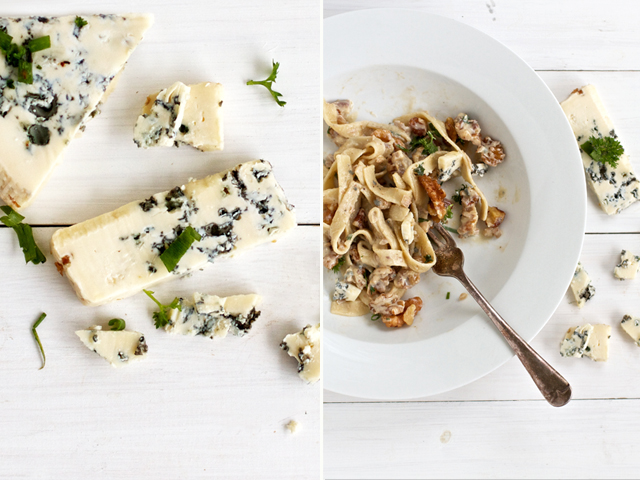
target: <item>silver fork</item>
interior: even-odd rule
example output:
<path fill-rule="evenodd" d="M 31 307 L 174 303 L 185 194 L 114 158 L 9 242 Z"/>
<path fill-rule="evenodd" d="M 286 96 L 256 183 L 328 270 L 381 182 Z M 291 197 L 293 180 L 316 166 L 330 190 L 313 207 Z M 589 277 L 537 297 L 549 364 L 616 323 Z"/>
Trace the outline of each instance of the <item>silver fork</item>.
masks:
<path fill-rule="evenodd" d="M 440 223 L 434 223 L 433 227 L 428 231 L 428 235 L 432 242 L 438 259 L 432 270 L 439 276 L 449 276 L 458 279 L 480 306 L 498 329 L 516 354 L 547 401 L 553 406 L 559 407 L 567 404 L 571 397 L 571 385 L 515 332 L 490 304 L 469 279 L 463 270 L 464 258 L 462 251 L 457 247 L 455 241 Z M 438 235 L 433 230 L 438 231 Z"/>

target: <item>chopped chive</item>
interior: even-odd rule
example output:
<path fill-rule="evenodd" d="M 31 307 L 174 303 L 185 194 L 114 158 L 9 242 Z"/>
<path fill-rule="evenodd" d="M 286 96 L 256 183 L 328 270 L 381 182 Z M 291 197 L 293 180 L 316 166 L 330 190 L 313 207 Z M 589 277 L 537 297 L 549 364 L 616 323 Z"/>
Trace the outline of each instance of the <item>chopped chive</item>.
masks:
<path fill-rule="evenodd" d="M 447 300 L 450 299 L 450 292 L 447 292 L 446 298 Z"/>
<path fill-rule="evenodd" d="M 32 53 L 34 53 L 51 47 L 50 37 L 49 35 L 37 38 L 31 40 L 27 45 L 28 50 Z"/>
<path fill-rule="evenodd" d="M 21 223 L 24 217 L 16 212 L 10 206 L 2 206 L 0 209 L 7 215 L 0 217 L 0 221 L 7 226 L 12 228 L 18 237 L 19 244 L 23 251 L 26 263 L 32 262 L 34 264 L 46 263 L 46 258 L 35 242 L 31 226 L 27 224 Z"/>
<path fill-rule="evenodd" d="M 160 256 L 160 258 L 169 272 L 173 271 L 182 257 L 184 256 L 195 240 L 196 241 L 200 241 L 202 237 L 193 227 L 188 226 L 169 246 Z"/>
<path fill-rule="evenodd" d="M 75 21 L 74 21 L 76 26 L 80 29 L 89 23 L 84 19 L 82 17 L 76 16 Z"/>
<path fill-rule="evenodd" d="M 37 343 L 39 347 L 42 357 L 42 365 L 40 368 L 40 370 L 44 368 L 46 362 L 46 358 L 43 347 L 40 340 L 38 335 L 36 329 L 42 322 L 46 317 L 46 313 L 42 313 L 38 320 L 35 322 L 32 328 L 32 332 Z"/>
<path fill-rule="evenodd" d="M 4 223 L 8 227 L 13 227 L 19 224 L 23 221 L 25 217 L 21 215 L 8 206 L 0 206 L 0 210 L 1 210 L 7 215 L 0 217 L 0 222 Z"/>
<path fill-rule="evenodd" d="M 126 327 L 126 322 L 122 319 L 118 318 L 114 318 L 108 322 L 111 331 L 120 331 L 125 329 Z"/>
<path fill-rule="evenodd" d="M 373 314 L 371 317 L 371 321 L 376 321 L 380 319 L 381 318 L 381 314 Z"/>
<path fill-rule="evenodd" d="M 443 228 L 452 233 L 458 233 L 456 229 L 450 228 L 452 227 L 443 226 Z"/>

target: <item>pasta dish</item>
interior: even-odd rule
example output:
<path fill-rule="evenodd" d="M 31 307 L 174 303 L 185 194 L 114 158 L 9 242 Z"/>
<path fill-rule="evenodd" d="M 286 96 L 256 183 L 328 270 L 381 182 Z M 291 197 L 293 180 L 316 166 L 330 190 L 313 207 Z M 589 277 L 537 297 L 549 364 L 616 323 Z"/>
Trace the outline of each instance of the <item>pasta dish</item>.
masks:
<path fill-rule="evenodd" d="M 368 121 L 355 121 L 352 101 L 339 100 L 332 103 L 324 102 L 324 120 L 328 127 L 327 134 L 337 146 L 337 151 L 327 156 L 324 162 L 323 200 L 324 266 L 338 274 L 330 313 L 346 316 L 359 316 L 372 312 L 372 320 L 381 319 L 387 327 L 400 327 L 412 324 L 423 303 L 420 297 L 402 298 L 408 290 L 420 282 L 420 276 L 435 265 L 437 257 L 426 233 L 434 222 L 453 223 L 459 218 L 458 228 L 444 227 L 464 238 L 479 234 L 496 238 L 501 235 L 500 225 L 505 217 L 505 212 L 490 205 L 474 180 L 506 159 L 502 144 L 488 136 L 481 137 L 479 123 L 461 112 L 455 119 L 449 117 L 444 122 L 423 111 L 397 117 L 390 125 Z M 454 178 L 460 186 L 448 199 L 442 185 Z M 484 221 L 484 228 L 477 224 Z"/>

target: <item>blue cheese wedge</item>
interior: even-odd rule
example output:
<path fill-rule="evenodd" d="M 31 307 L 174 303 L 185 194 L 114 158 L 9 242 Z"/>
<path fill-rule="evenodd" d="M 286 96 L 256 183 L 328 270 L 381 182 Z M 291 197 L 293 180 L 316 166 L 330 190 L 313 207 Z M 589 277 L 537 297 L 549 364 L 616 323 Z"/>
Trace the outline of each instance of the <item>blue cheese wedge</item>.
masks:
<path fill-rule="evenodd" d="M 121 330 L 123 331 L 103 331 L 101 326 L 94 326 L 89 329 L 76 331 L 75 333 L 86 346 L 109 362 L 113 367 L 121 367 L 127 365 L 132 362 L 144 359 L 147 357 L 148 347 L 144 335 L 140 332 Z"/>
<path fill-rule="evenodd" d="M 299 332 L 291 334 L 286 336 L 279 346 L 298 361 L 298 371 L 300 378 L 311 384 L 316 383 L 320 377 L 320 342 L 321 338 L 320 327 L 320 323 L 314 326 L 308 325 Z"/>
<path fill-rule="evenodd" d="M 639 347 L 640 345 L 640 318 L 629 316 L 631 315 L 624 315 L 621 324 L 622 329 L 634 340 Z"/>
<path fill-rule="evenodd" d="M 566 333 L 564 338 L 561 343 L 560 350 L 560 354 L 565 357 L 583 357 L 591 335 L 593 331 L 593 325 L 587 324 L 583 326 L 571 327 Z"/>
<path fill-rule="evenodd" d="M 609 341 L 611 334 L 611 326 L 604 324 L 594 324 L 586 346 L 584 350 L 584 355 L 595 361 L 607 361 L 609 353 Z"/>
<path fill-rule="evenodd" d="M 640 193 L 640 183 L 636 177 L 629 159 L 626 154 L 622 154 L 615 169 L 611 165 L 597 162 L 582 150 L 581 155 L 589 186 L 595 194 L 602 209 L 609 215 L 619 213 L 638 200 Z M 592 136 L 602 138 L 607 136 L 617 138 L 614 127 L 594 86 L 588 85 L 575 90 L 561 105 L 569 121 L 577 141 L 580 146 Z"/>
<path fill-rule="evenodd" d="M 230 170 L 201 179 L 126 205 L 114 211 L 55 232 L 51 241 L 51 250 L 60 272 L 66 276 L 83 303 L 94 306 L 131 296 L 162 281 L 182 276 L 200 269 L 219 258 L 232 257 L 258 245 L 276 241 L 296 226 L 292 205 L 288 204 L 282 189 L 274 177 L 271 165 L 267 161 L 259 160 L 242 164 Z M 160 255 L 189 225 L 202 236 L 201 240 L 193 243 L 173 271 L 169 272 L 160 259 Z"/>
<path fill-rule="evenodd" d="M 212 338 L 216 337 L 221 338 L 226 337 L 229 331 L 236 336 L 243 336 L 249 331 L 261 312 L 256 309 L 261 300 L 260 296 L 255 294 L 230 296 L 222 298 L 214 295 L 195 293 L 192 300 L 180 299 L 181 309 L 172 309 L 169 315 L 169 323 L 164 327 L 167 332 L 193 336 L 200 335 Z"/>
<path fill-rule="evenodd" d="M 619 264 L 614 268 L 614 276 L 618 279 L 623 280 L 634 279 L 638 270 L 640 267 L 640 257 L 637 256 L 625 250 L 621 250 L 621 260 Z"/>
<path fill-rule="evenodd" d="M 178 146 L 182 144 L 190 145 L 202 151 L 222 150 L 224 146 L 222 110 L 223 100 L 223 88 L 221 84 L 208 82 L 187 86 L 179 81 L 169 88 L 148 97 L 146 103 L 134 129 L 134 141 L 139 147 L 146 148 L 153 146 Z M 180 96 L 176 96 L 174 92 L 180 92 Z"/>
<path fill-rule="evenodd" d="M 334 301 L 339 301 L 352 302 L 356 300 L 360 294 L 362 290 L 354 285 L 346 282 L 341 281 L 337 281 L 335 287 L 333 298 Z"/>
<path fill-rule="evenodd" d="M 149 107 L 149 111 L 142 114 L 138 119 L 134 128 L 134 141 L 138 147 L 147 148 L 154 146 L 174 146 L 184 116 L 186 103 L 190 93 L 190 88 L 180 82 L 177 82 L 170 87 L 158 93 L 156 97 Z"/>
<path fill-rule="evenodd" d="M 585 305 L 586 301 L 590 300 L 595 294 L 595 288 L 592 284 L 587 272 L 579 262 L 574 273 L 574 275 L 570 285 L 571 290 L 573 294 L 578 307 L 581 308 Z"/>
<path fill-rule="evenodd" d="M 0 27 L 13 37 L 13 43 L 22 44 L 30 39 L 49 35 L 52 47 L 33 54 L 33 84 L 16 82 L 14 68 L 9 66 L 4 55 L 0 54 L 0 157 L 0 198 L 15 208 L 28 207 L 62 159 L 62 154 L 73 138 L 83 131 L 88 121 L 99 113 L 99 107 L 111 92 L 128 59 L 152 23 L 152 16 L 141 14 L 122 15 L 88 15 L 81 17 L 88 23 L 80 28 L 75 23 L 76 16 L 44 17 L 0 18 Z"/>
<path fill-rule="evenodd" d="M 441 184 L 447 181 L 453 176 L 454 172 L 458 170 L 462 164 L 462 160 L 463 154 L 457 151 L 453 151 L 439 157 L 438 160 L 438 167 L 439 171 L 438 182 Z"/>

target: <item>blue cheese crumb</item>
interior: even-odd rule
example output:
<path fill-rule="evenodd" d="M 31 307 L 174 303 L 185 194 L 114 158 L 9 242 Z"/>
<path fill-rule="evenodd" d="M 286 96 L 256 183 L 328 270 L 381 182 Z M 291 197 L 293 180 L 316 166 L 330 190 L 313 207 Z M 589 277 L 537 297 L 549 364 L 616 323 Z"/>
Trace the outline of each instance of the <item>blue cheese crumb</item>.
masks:
<path fill-rule="evenodd" d="M 640 267 L 640 257 L 637 256 L 625 250 L 621 250 L 621 260 L 619 264 L 614 268 L 614 275 L 617 279 L 622 280 L 634 279 L 638 270 Z"/>

